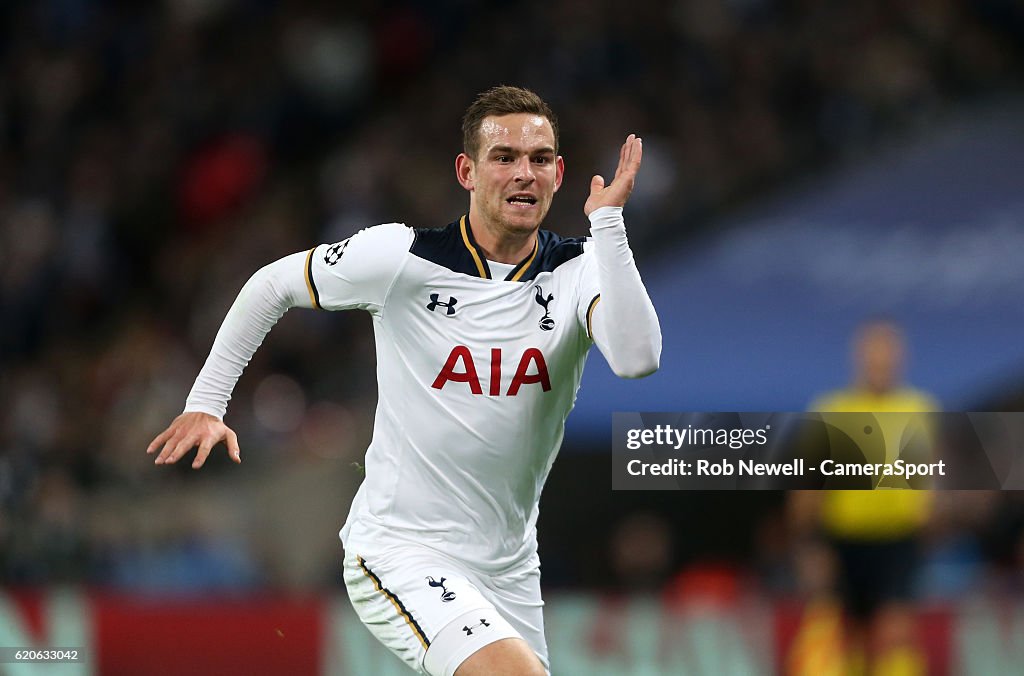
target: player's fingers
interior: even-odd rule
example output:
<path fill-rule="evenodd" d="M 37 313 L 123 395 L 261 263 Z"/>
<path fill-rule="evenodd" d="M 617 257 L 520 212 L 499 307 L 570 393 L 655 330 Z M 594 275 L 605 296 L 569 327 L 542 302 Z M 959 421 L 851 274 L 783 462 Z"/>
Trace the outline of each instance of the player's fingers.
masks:
<path fill-rule="evenodd" d="M 642 140 L 640 137 L 636 137 L 633 144 L 632 155 L 630 159 L 630 167 L 633 172 L 635 172 L 639 169 L 642 159 L 643 148 L 642 144 Z"/>
<path fill-rule="evenodd" d="M 625 180 L 632 181 L 638 171 L 642 154 L 642 146 L 639 137 L 632 137 L 628 144 L 628 148 L 621 167 L 619 175 L 625 177 Z"/>
<path fill-rule="evenodd" d="M 240 450 L 236 433 L 232 430 L 229 427 L 226 432 L 226 442 L 228 449 L 230 458 L 235 462 L 241 464 Z"/>
<path fill-rule="evenodd" d="M 635 134 L 630 134 L 630 138 L 626 145 L 626 154 L 623 160 L 623 168 L 628 169 L 633 163 L 633 158 L 636 153 L 637 138 Z"/>
<path fill-rule="evenodd" d="M 600 191 L 604 188 L 605 184 L 603 177 L 599 175 L 595 175 L 592 177 L 590 189 L 592 195 Z"/>
<path fill-rule="evenodd" d="M 616 180 L 620 176 L 631 171 L 635 171 L 634 166 L 634 159 L 636 146 L 638 138 L 635 134 L 630 134 L 623 145 L 620 155 L 620 160 L 616 175 Z"/>
<path fill-rule="evenodd" d="M 165 460 L 165 464 L 172 464 L 185 455 L 195 446 L 198 440 L 192 434 L 181 439 Z"/>
<path fill-rule="evenodd" d="M 207 435 L 201 442 L 196 456 L 192 464 L 193 469 L 198 469 L 202 467 L 210 453 L 217 439 L 211 435 Z"/>
<path fill-rule="evenodd" d="M 154 464 L 163 464 L 176 446 L 179 440 L 179 434 L 176 430 L 165 442 L 163 447 L 156 459 Z"/>
<path fill-rule="evenodd" d="M 153 440 L 148 446 L 146 452 L 147 454 L 151 454 L 164 443 L 171 434 L 173 434 L 172 428 L 168 427 L 156 437 Z"/>

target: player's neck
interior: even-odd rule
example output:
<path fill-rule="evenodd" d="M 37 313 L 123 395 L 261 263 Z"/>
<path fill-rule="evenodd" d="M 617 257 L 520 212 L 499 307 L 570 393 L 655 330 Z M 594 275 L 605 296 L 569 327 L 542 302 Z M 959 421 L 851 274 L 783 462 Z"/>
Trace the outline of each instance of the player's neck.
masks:
<path fill-rule="evenodd" d="M 860 379 L 856 384 L 857 389 L 877 398 L 888 396 L 900 389 L 900 384 L 896 382 L 883 384 L 877 383 L 872 383 L 866 380 Z"/>
<path fill-rule="evenodd" d="M 469 224 L 478 247 L 484 254 L 488 260 L 515 265 L 532 253 L 535 247 L 537 236 L 537 230 L 521 231 L 513 231 L 488 222 L 470 209 Z"/>

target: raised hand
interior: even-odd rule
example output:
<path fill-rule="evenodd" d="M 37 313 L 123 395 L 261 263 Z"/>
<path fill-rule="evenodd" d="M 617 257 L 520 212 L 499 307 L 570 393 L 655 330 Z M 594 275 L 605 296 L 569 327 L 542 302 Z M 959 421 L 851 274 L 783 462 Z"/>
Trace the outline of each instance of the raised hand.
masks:
<path fill-rule="evenodd" d="M 636 176 L 640 167 L 642 156 L 642 140 L 634 134 L 630 134 L 620 150 L 619 163 L 611 183 L 606 186 L 603 176 L 596 175 L 592 178 L 590 195 L 585 204 L 584 211 L 587 216 L 596 209 L 605 206 L 614 206 L 621 207 L 625 205 L 633 188 Z"/>
<path fill-rule="evenodd" d="M 237 463 L 241 463 L 240 452 L 236 433 L 214 416 L 199 412 L 186 412 L 174 419 L 168 428 L 156 437 L 147 448 L 147 454 L 152 454 L 163 447 L 155 461 L 157 465 L 174 463 L 198 445 L 199 450 L 192 464 L 193 469 L 199 469 L 204 464 L 212 449 L 219 442 L 224 441 L 227 446 L 230 458 Z"/>

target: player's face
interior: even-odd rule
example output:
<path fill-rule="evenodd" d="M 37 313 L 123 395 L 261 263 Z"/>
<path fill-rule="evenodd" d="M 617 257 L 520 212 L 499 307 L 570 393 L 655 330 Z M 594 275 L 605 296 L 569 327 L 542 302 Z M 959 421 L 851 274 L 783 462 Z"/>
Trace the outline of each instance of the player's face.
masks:
<path fill-rule="evenodd" d="M 534 114 L 519 113 L 486 117 L 481 124 L 481 143 L 477 158 L 469 158 L 462 153 L 457 161 L 457 170 L 460 183 L 471 192 L 471 209 L 486 222 L 481 224 L 509 232 L 536 231 L 548 212 L 554 194 L 561 185 L 564 169 L 563 159 L 556 155 L 554 134 L 548 119 Z"/>
<path fill-rule="evenodd" d="M 899 385 L 902 375 L 904 356 L 903 340 L 899 331 L 888 324 L 876 324 L 863 329 L 857 347 L 857 357 L 861 381 L 873 392 L 885 392 Z"/>

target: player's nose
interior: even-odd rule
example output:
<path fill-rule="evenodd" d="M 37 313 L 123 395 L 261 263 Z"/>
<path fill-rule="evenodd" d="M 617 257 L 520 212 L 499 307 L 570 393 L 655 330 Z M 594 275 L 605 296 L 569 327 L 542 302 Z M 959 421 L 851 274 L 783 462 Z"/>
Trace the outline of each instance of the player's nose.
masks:
<path fill-rule="evenodd" d="M 532 182 L 535 178 L 533 167 L 530 157 L 524 155 L 517 160 L 516 165 L 515 180 L 523 182 Z"/>

